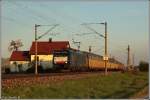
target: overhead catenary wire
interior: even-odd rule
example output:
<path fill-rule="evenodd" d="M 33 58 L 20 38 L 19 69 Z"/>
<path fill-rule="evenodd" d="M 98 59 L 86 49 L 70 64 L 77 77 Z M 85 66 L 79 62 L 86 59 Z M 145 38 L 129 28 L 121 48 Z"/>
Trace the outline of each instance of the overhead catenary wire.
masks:
<path fill-rule="evenodd" d="M 43 15 L 38 12 L 33 10 L 34 9 L 30 9 L 27 5 L 26 7 L 22 5 L 22 6 L 19 4 L 21 3 L 11 2 L 12 3 L 18 7 L 21 7 L 21 8 L 29 13 L 35 17 L 37 18 L 35 19 L 39 18 L 38 19 L 40 18 L 41 20 L 44 19 L 47 23 L 47 19 L 49 19 L 44 16 L 43 18 Z M 71 29 L 71 30 L 75 28 L 73 27 L 70 26 L 70 25 L 66 26 L 70 28 L 67 29 Z M 63 17 L 60 17 L 63 21 L 65 17 L 61 18 Z M 76 30 L 77 31 L 79 32 L 77 33 L 82 33 L 80 31 Z M 73 35 L 67 34 L 70 35 L 69 37 Z M 53 18 L 51 17 L 50 17 L 51 19 Z M 73 31 L 72 33 L 74 33 Z M 66 14 L 65 15 L 66 17 Z M 70 17 L 69 18 L 70 20 Z M 55 20 L 56 20 L 56 19 L 55 18 Z"/>
<path fill-rule="evenodd" d="M 35 17 L 30 19 L 31 19 L 37 20 L 37 18 L 39 19 L 39 17 L 42 18 L 39 20 L 37 21 L 36 22 L 41 22 L 41 19 L 43 19 L 46 20 L 48 22 L 48 20 L 47 20 L 48 18 L 46 18 L 45 16 L 39 14 L 33 10 L 28 7 L 28 6 L 25 6 L 17 2 L 11 2 L 11 4 L 15 5 L 16 7 L 21 8 L 24 11 L 28 12 L 29 14 L 26 15 L 28 15 L 31 14 L 32 15 L 32 17 Z M 29 25 L 26 25 L 26 26 L 29 26 Z M 53 36 L 54 34 L 52 34 Z M 35 12 L 33 13 L 33 12 Z M 25 15 L 25 16 L 27 16 Z M 17 10 L 18 11 L 18 10 Z M 37 16 L 38 16 L 38 17 Z M 50 22 L 50 21 L 49 21 Z M 34 22 L 35 23 L 35 22 Z M 56 34 L 55 35 L 56 35 Z"/>
<path fill-rule="evenodd" d="M 6 16 L 8 17 L 6 18 L 9 18 L 9 19 L 6 19 L 5 17 L 5 21 L 6 20 L 14 22 L 13 21 L 16 23 L 21 25 L 22 27 L 22 25 L 27 26 L 32 25 L 30 24 L 29 23 L 29 21 L 27 24 L 27 20 L 25 23 L 23 20 L 19 20 L 19 19 L 24 17 L 24 19 L 28 17 L 29 19 L 30 17 L 30 23 L 33 22 L 31 23 L 40 22 L 42 21 L 40 20 L 39 19 L 36 15 L 35 15 L 29 11 L 25 9 L 21 6 L 20 5 L 15 3 L 16 2 L 8 1 L 10 2 L 6 1 L 9 2 L 7 4 L 11 3 L 11 5 L 13 5 L 19 9 L 14 9 L 14 7 L 11 8 L 13 9 L 7 10 L 11 12 L 8 14 L 11 14 L 12 13 L 17 15 L 20 16 L 18 19 L 15 19 L 17 17 L 11 17 L 11 18 L 12 19 L 14 19 L 14 20 L 9 20 L 10 18 L 10 17 Z M 23 13 L 25 12 L 29 13 L 27 14 Z"/>
<path fill-rule="evenodd" d="M 92 28 L 90 27 L 86 24 L 81 24 L 83 25 L 87 28 L 94 32 L 96 34 L 104 38 L 105 36 L 99 33 Z"/>
<path fill-rule="evenodd" d="M 20 9 L 20 8 L 22 9 L 25 11 L 29 14 L 32 15 L 32 17 L 36 18 L 36 20 L 39 20 L 38 23 L 40 20 L 45 21 L 47 23 L 47 22 L 51 22 L 52 20 L 50 21 L 48 20 L 48 18 L 47 18 L 35 10 L 34 10 L 28 7 L 27 5 L 25 6 L 21 3 L 10 1 L 11 4 L 16 5 L 16 7 L 18 7 Z M 56 22 L 56 20 L 53 19 L 53 21 L 55 21 Z M 38 18 L 38 19 L 37 18 Z M 40 20 L 39 19 L 40 19 Z"/>
<path fill-rule="evenodd" d="M 49 6 L 41 4 L 39 4 L 45 7 L 43 8 L 46 8 L 50 10 L 52 12 L 50 13 L 54 13 L 52 14 L 57 16 L 57 17 L 61 16 L 60 19 L 63 20 L 65 19 L 63 18 L 67 18 L 67 20 L 71 20 L 73 22 L 77 22 L 77 20 L 80 24 L 82 21 L 74 16 L 70 16 L 67 12 L 64 13 L 60 8 L 59 11 L 55 9 L 55 11 L 49 8 Z M 74 32 L 74 31 L 71 30 L 74 29 L 75 28 L 70 25 L 66 26 L 69 28 L 67 29 L 72 29 L 69 31 L 72 31 L 71 33 L 78 33 L 76 32 L 81 33 L 83 33 L 81 31 L 77 30 Z M 72 35 L 68 34 L 70 36 L 73 38 Z M 65 17 L 62 17 L 63 16 Z M 63 24 L 62 23 L 62 25 L 63 25 Z"/>
<path fill-rule="evenodd" d="M 47 21 L 47 18 L 45 17 L 37 11 L 35 11 L 28 6 L 26 5 L 25 7 L 22 3 L 16 3 L 16 2 L 13 2 L 16 6 L 21 7 L 22 9 L 27 10 L 29 13 L 32 14 L 34 17 L 37 16 L 39 18 L 43 20 L 44 19 L 44 20 Z M 68 15 L 66 15 L 66 13 L 65 13 L 65 16 L 68 16 L 67 18 L 69 18 L 69 19 L 74 19 L 76 17 L 72 18 L 71 16 Z M 71 27 L 70 25 L 67 26 L 71 27 L 70 29 L 73 29 L 73 27 Z M 81 31 L 75 30 L 78 31 L 78 33 L 81 33 Z M 63 18 L 61 17 L 60 18 L 62 18 L 63 21 Z M 76 18 L 77 21 L 78 19 Z M 61 14 L 63 14 L 62 12 Z M 20 4 L 21 4 L 21 5 Z M 46 19 L 46 20 L 45 20 Z M 72 20 L 73 21 L 73 20 Z"/>
<path fill-rule="evenodd" d="M 16 19 L 9 17 L 3 16 L 1 15 L 0 17 L 4 20 L 2 22 L 5 20 L 14 24 L 16 24 L 20 27 L 24 26 L 24 27 L 24 28 L 28 28 L 26 27 L 25 26 L 29 26 L 28 25 L 27 23 L 23 23 L 19 21 Z"/>
<path fill-rule="evenodd" d="M 47 34 L 57 26 L 60 24 L 56 24 L 48 30 L 43 34 L 38 37 L 37 40 L 41 38 Z M 48 26 L 46 25 L 41 25 L 44 26 Z"/>

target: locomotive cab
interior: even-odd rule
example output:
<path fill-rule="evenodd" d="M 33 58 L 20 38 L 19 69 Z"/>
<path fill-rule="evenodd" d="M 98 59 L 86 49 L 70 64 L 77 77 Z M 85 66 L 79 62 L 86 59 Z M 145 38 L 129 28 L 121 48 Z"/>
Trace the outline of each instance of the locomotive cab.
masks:
<path fill-rule="evenodd" d="M 68 55 L 68 51 L 66 50 L 61 51 L 63 50 L 56 50 L 58 51 L 54 51 L 53 54 L 53 64 L 54 68 L 61 69 L 66 69 L 69 61 Z"/>

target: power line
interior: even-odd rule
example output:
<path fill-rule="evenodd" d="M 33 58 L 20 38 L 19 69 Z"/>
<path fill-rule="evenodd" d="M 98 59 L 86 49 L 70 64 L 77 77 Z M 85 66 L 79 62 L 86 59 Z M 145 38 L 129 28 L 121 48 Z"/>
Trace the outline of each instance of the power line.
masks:
<path fill-rule="evenodd" d="M 61 16 L 60 18 L 63 20 L 64 20 L 64 18 L 66 18 L 66 17 L 62 17 L 61 15 L 62 15 L 63 13 L 59 13 L 59 15 L 58 16 Z M 74 27 L 72 27 L 70 25 L 66 27 L 70 27 L 70 29 L 74 29 Z M 65 13 L 65 16 L 67 16 L 68 14 Z M 81 33 L 80 31 L 77 30 L 78 32 Z M 70 15 L 69 18 L 71 18 Z M 49 10 L 51 10 L 50 8 Z M 45 6 L 44 6 L 45 9 Z M 56 14 L 56 11 L 55 14 Z M 58 13 L 57 14 L 58 14 Z M 57 15 L 56 16 L 57 16 Z M 73 21 L 74 21 L 74 20 Z M 69 28 L 68 28 L 69 29 Z M 70 34 L 69 35 L 70 35 Z"/>
<path fill-rule="evenodd" d="M 68 13 L 67 12 L 63 13 L 63 11 L 60 8 L 59 11 L 55 9 L 50 9 L 48 4 L 48 6 L 47 5 L 39 4 L 44 6 L 44 8 L 46 8 L 52 11 L 51 12 L 53 12 L 53 14 L 57 15 L 57 16 L 64 16 L 63 18 L 65 17 L 66 18 L 66 16 L 68 16 L 67 20 L 69 18 L 71 21 L 75 22 L 78 21 L 79 23 L 83 21 L 78 18 L 74 16 L 72 16 Z M 64 15 L 65 15 L 65 16 Z"/>
<path fill-rule="evenodd" d="M 21 7 L 25 12 L 26 10 L 28 14 L 29 13 L 33 16 L 42 20 L 46 22 L 50 22 L 46 19 L 48 18 L 46 18 L 43 16 L 41 16 L 43 15 L 34 10 L 29 8 L 28 6 L 24 6 L 20 4 L 22 3 L 10 2 L 11 3 L 20 9 Z"/>
<path fill-rule="evenodd" d="M 86 26 L 88 25 L 83 23 L 82 25 L 83 25 L 90 30 L 94 32 L 93 35 L 95 33 L 96 34 L 104 38 L 105 38 L 105 36 L 99 33 L 92 28 L 88 26 Z M 90 24 L 91 24 L 91 23 L 90 22 Z"/>
<path fill-rule="evenodd" d="M 61 16 L 60 19 L 63 20 L 65 19 L 63 18 L 67 18 L 67 20 L 70 19 L 73 21 L 76 21 L 81 22 L 81 20 L 76 18 L 73 16 L 68 15 L 68 13 L 64 12 L 66 13 L 62 13 L 63 11 L 62 12 L 60 8 L 58 13 L 58 10 L 54 9 L 56 10 L 54 11 L 45 5 L 41 4 L 39 5 L 43 5 L 45 9 L 46 7 L 48 9 L 52 12 L 54 13 L 52 14 L 57 16 L 57 17 Z M 67 29 L 71 29 L 71 30 L 75 28 L 69 25 L 66 27 L 70 27 Z M 75 30 L 79 33 L 81 33 L 81 31 L 77 30 Z M 76 33 L 74 32 L 72 31 L 72 33 Z M 64 17 L 62 17 L 63 15 Z M 64 16 L 64 15 L 65 15 L 66 16 Z M 74 17 L 74 18 L 73 19 L 73 17 Z M 69 33 L 69 35 L 70 35 L 70 34 Z"/>
<path fill-rule="evenodd" d="M 41 38 L 47 34 L 57 26 L 60 24 L 56 24 L 54 25 L 52 26 L 54 27 L 52 27 L 43 34 L 38 37 L 37 40 Z M 42 25 L 43 26 L 47 26 L 47 25 Z M 52 25 L 48 25 L 49 26 L 50 26 Z"/>
<path fill-rule="evenodd" d="M 93 51 L 93 52 L 102 51 L 104 50 L 104 44 L 102 47 Z"/>
<path fill-rule="evenodd" d="M 13 4 L 14 5 L 18 8 L 19 8 L 19 9 L 16 10 L 12 8 L 11 8 L 9 13 L 11 16 L 12 14 L 20 15 L 20 17 L 15 17 L 15 18 L 18 18 L 18 19 L 16 19 L 18 22 L 19 18 L 22 18 L 22 22 L 19 23 L 23 23 L 23 20 L 25 20 L 26 17 L 29 17 L 30 18 L 30 20 L 28 23 L 29 24 L 29 22 L 32 22 L 35 23 L 35 21 L 37 22 L 37 21 L 40 22 L 41 20 L 37 19 L 37 17 L 32 15 L 34 15 L 25 10 L 24 11 L 27 12 L 28 14 L 26 14 L 22 11 L 23 8 L 20 9 L 20 7 L 18 6 L 16 4 L 12 2 L 11 1 L 9 3 Z M 26 26 L 29 26 L 29 25 L 27 25 L 27 23 L 26 23 Z M 13 16 L 11 18 L 15 16 Z M 25 18 L 22 17 L 25 17 Z M 13 13 L 11 14 L 11 13 Z M 8 2 L 8 1 L 7 1 Z M 14 11 L 13 11 L 14 10 Z M 27 21 L 26 21 L 27 22 Z M 34 22 L 33 21 L 34 21 Z M 31 25 L 31 24 L 30 25 Z"/>
<path fill-rule="evenodd" d="M 1 18 L 5 20 L 13 23 L 13 24 L 16 23 L 14 24 L 18 24 L 19 28 L 21 24 L 22 27 L 23 25 L 25 29 L 25 26 L 28 26 L 28 24 L 24 23 L 21 22 L 16 19 L 9 17 L 4 16 L 0 16 Z"/>
<path fill-rule="evenodd" d="M 47 23 L 47 18 L 42 16 L 39 12 L 35 11 L 34 10 L 29 8 L 29 6 L 20 5 L 20 3 L 12 2 L 10 3 L 12 3 L 18 7 L 20 7 L 29 13 L 33 15 L 35 16 L 33 17 L 36 17 L 37 19 L 37 17 L 43 20 L 44 19 Z M 67 26 L 70 27 L 71 30 L 75 28 L 73 27 L 72 27 L 69 25 Z M 60 17 L 62 21 L 63 19 L 64 21 L 64 18 Z M 77 30 L 79 34 L 80 33 L 82 32 Z M 70 15 L 68 18 L 72 19 Z M 67 15 L 65 12 L 65 17 Z M 60 14 L 62 14 L 61 12 Z M 73 21 L 74 21 L 74 20 L 73 19 Z M 68 28 L 68 29 L 69 29 L 70 28 Z M 70 35 L 70 34 L 69 33 L 69 35 Z"/>

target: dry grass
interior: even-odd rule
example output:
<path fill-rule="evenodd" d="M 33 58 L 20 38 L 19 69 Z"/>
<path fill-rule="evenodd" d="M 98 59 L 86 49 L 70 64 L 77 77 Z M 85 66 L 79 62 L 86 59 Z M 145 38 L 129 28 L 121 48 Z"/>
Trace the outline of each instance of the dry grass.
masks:
<path fill-rule="evenodd" d="M 130 97 L 130 99 L 140 99 L 145 97 L 149 95 L 149 87 L 147 86 L 141 90 Z"/>
<path fill-rule="evenodd" d="M 60 83 L 58 84 L 55 83 L 57 82 L 53 82 L 49 81 L 49 84 L 41 84 L 26 86 L 21 86 L 13 88 L 14 87 L 7 89 L 9 88 L 2 88 L 2 96 L 6 98 L 9 97 L 17 97 L 19 96 L 21 98 L 30 98 L 49 99 L 47 98 L 56 99 L 74 98 L 77 99 L 81 98 L 92 99 L 96 98 L 98 99 L 111 98 L 109 99 L 124 98 L 129 98 L 134 94 L 142 89 L 146 86 L 148 86 L 148 73 L 144 72 L 140 72 L 136 74 L 128 73 L 117 73 L 113 72 L 115 73 L 110 74 L 107 76 L 106 76 L 99 74 L 94 75 L 87 77 L 77 79 L 73 79 L 61 80 L 56 83 Z"/>

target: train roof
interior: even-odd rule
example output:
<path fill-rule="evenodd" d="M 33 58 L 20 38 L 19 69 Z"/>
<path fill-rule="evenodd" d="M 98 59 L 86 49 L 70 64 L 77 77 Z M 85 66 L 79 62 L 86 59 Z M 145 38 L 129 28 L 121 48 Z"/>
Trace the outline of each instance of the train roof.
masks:
<path fill-rule="evenodd" d="M 93 53 L 85 51 L 78 50 L 73 48 L 69 48 L 65 50 L 61 50 L 64 51 L 69 50 L 81 53 L 85 53 L 89 55 L 90 55 L 101 58 L 103 61 L 103 57 L 104 56 Z M 123 64 L 121 62 L 113 58 L 109 58 L 109 61 L 114 63 Z"/>
<path fill-rule="evenodd" d="M 70 50 L 78 51 L 79 52 L 83 53 L 87 53 L 87 54 L 99 57 L 102 59 L 104 58 L 102 57 L 104 56 L 93 53 L 85 51 L 78 50 L 76 49 L 70 48 Z M 114 63 L 114 62 L 119 64 L 123 64 L 121 62 L 113 58 L 109 58 L 109 61 Z"/>

